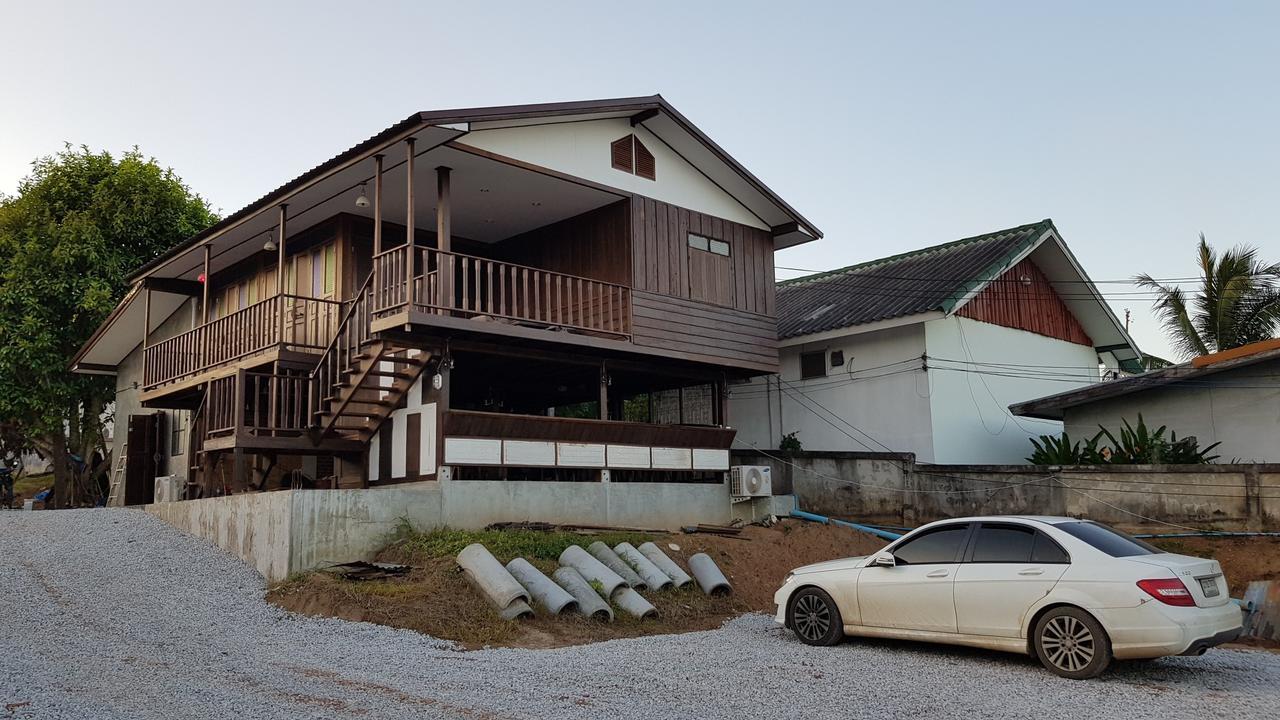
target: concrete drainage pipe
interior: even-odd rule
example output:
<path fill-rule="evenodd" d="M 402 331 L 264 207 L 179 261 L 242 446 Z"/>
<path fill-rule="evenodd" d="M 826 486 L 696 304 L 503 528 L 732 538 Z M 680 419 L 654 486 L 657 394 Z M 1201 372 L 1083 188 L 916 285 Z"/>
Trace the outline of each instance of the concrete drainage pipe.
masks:
<path fill-rule="evenodd" d="M 686 573 L 659 548 L 653 542 L 647 542 L 638 547 L 639 552 L 648 559 L 670 578 L 676 588 L 681 588 L 692 582 L 692 578 Z"/>
<path fill-rule="evenodd" d="M 526 590 L 484 546 L 476 542 L 466 547 L 458 554 L 456 561 L 465 573 L 468 579 L 490 602 L 504 619 L 511 620 L 534 615 L 529 605 L 530 597 Z"/>
<path fill-rule="evenodd" d="M 596 541 L 587 547 L 587 551 L 603 564 L 623 578 L 627 585 L 636 590 L 643 590 L 648 588 L 647 580 L 638 575 L 621 557 L 601 541 Z"/>
<path fill-rule="evenodd" d="M 611 607 L 601 597 L 575 567 L 563 566 L 553 572 L 552 577 L 559 586 L 572 595 L 577 602 L 578 611 L 584 615 L 591 618 L 611 622 L 614 616 Z"/>
<path fill-rule="evenodd" d="M 636 591 L 630 588 L 623 587 L 618 590 L 612 598 L 613 602 L 629 614 L 641 619 L 657 617 L 658 613 L 657 609 Z"/>
<path fill-rule="evenodd" d="M 663 590 L 672 587 L 672 582 L 671 578 L 633 546 L 626 542 L 622 542 L 615 546 L 615 552 L 633 568 L 635 573 L 639 574 L 650 588 L 654 590 Z"/>
<path fill-rule="evenodd" d="M 558 585 L 526 560 L 522 558 L 515 558 L 507 564 L 506 569 L 528 592 L 537 603 L 550 614 L 557 615 L 577 611 L 578 603 L 574 596 Z"/>
<path fill-rule="evenodd" d="M 732 587 L 722 572 L 711 558 L 706 553 L 698 553 L 688 558 L 688 565 L 697 583 L 706 595 L 716 597 L 727 596 L 732 593 Z"/>
<path fill-rule="evenodd" d="M 588 582 L 598 582 L 600 586 L 600 594 L 605 598 L 610 598 L 619 587 L 627 586 L 625 580 L 594 557 L 581 547 L 576 545 L 569 545 L 559 557 L 559 564 L 576 568 Z"/>

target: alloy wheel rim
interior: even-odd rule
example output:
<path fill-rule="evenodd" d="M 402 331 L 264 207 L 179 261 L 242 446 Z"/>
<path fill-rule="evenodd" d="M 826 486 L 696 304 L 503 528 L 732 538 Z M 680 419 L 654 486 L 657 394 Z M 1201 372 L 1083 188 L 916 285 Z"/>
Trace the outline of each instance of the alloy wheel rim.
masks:
<path fill-rule="evenodd" d="M 793 609 L 793 624 L 796 629 L 805 639 L 813 641 L 825 637 L 831 626 L 830 611 L 826 603 L 814 595 L 807 595 L 798 599 Z"/>
<path fill-rule="evenodd" d="M 1093 634 L 1085 624 L 1075 617 L 1063 615 L 1051 619 L 1047 622 L 1041 635 L 1041 646 L 1049 662 L 1058 668 L 1070 672 L 1079 672 L 1089 665 L 1095 654 L 1095 643 Z"/>

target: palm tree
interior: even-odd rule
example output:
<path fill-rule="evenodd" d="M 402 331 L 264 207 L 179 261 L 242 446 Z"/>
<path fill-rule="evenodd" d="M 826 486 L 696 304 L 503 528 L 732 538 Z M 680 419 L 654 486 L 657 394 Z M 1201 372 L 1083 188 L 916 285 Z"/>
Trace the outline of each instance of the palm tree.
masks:
<path fill-rule="evenodd" d="M 1197 260 L 1201 273 L 1200 286 L 1191 297 L 1182 287 L 1162 284 L 1145 273 L 1134 278 L 1138 286 L 1154 291 L 1157 297 L 1154 311 L 1172 340 L 1175 351 L 1188 358 L 1213 353 L 1272 338 L 1280 321 L 1280 263 L 1266 264 L 1257 258 L 1258 248 L 1243 246 L 1233 247 L 1220 256 L 1209 246 L 1201 232 Z"/>

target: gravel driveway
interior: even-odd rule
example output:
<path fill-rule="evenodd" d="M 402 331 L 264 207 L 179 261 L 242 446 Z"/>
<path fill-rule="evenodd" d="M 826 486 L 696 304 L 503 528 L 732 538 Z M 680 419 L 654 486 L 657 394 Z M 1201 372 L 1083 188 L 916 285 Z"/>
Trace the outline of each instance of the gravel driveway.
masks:
<path fill-rule="evenodd" d="M 1050 675 L 1028 659 L 980 651 L 861 640 L 822 650 L 801 645 L 763 616 L 745 616 L 711 632 L 624 640 L 566 649 L 456 652 L 447 644 L 418 634 L 366 624 L 294 616 L 264 603 L 261 577 L 223 552 L 135 510 L 0 512 L 0 718 L 285 718 L 321 717 L 468 718 L 770 718 L 797 712 L 812 717 L 1142 718 L 1275 717 L 1280 711 L 1280 654 L 1219 649 L 1205 656 L 1120 665 L 1100 681 L 1074 682 Z"/>

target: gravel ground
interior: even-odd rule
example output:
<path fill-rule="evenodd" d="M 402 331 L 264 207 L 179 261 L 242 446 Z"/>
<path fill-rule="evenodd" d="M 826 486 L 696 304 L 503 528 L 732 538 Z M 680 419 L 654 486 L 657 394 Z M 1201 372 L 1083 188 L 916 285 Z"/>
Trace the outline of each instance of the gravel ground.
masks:
<path fill-rule="evenodd" d="M 745 616 L 711 632 L 632 639 L 554 650 L 488 650 L 462 653 L 432 638 L 379 626 L 295 616 L 264 603 L 262 578 L 222 551 L 134 510 L 0 512 L 0 718 L 409 718 L 720 718 L 773 717 L 796 712 L 817 717 L 1135 718 L 1276 717 L 1280 712 L 1280 655 L 1257 651 L 1216 650 L 1203 657 L 1121 664 L 1099 681 L 1075 682 L 1054 677 L 1028 659 L 989 652 L 900 643 L 855 641 L 823 650 L 802 645 L 762 616 Z"/>

